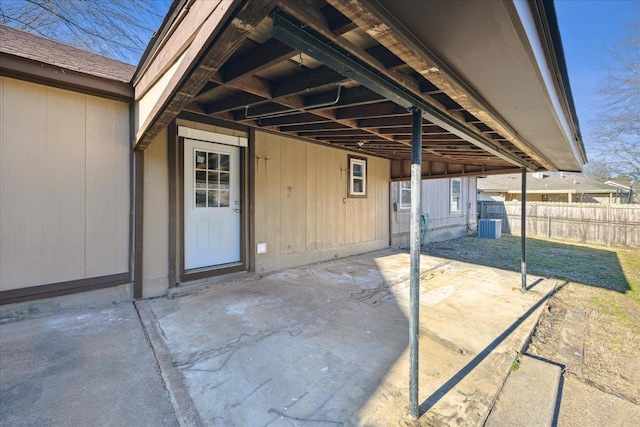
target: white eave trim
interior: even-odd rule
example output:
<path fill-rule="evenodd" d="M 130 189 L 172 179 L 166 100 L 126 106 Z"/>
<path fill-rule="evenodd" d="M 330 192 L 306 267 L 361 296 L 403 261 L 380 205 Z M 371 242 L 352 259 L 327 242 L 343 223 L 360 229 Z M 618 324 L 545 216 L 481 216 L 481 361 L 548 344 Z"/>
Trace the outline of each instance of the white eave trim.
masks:
<path fill-rule="evenodd" d="M 532 13 L 530 6 L 526 0 L 512 0 L 523 28 L 527 36 L 532 51 L 545 87 L 554 110 L 558 123 L 561 128 L 566 139 L 570 144 L 573 155 L 578 162 L 582 162 L 583 157 L 580 151 L 576 145 L 571 127 L 568 122 L 554 78 L 553 69 L 547 61 L 544 48 L 541 42 L 541 36 L 538 32 L 535 19 Z"/>
<path fill-rule="evenodd" d="M 228 145 L 242 147 L 247 147 L 248 143 L 247 137 L 234 136 L 226 135 L 182 126 L 178 126 L 178 136 L 181 137 L 208 142 Z"/>

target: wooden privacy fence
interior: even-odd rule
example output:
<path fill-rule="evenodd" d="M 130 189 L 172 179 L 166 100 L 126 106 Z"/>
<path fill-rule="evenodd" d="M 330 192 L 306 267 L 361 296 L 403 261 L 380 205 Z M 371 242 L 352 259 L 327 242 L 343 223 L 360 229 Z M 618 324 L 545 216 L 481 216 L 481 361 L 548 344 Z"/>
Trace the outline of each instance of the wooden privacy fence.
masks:
<path fill-rule="evenodd" d="M 556 203 L 544 202 L 528 202 L 526 208 L 526 226 L 528 235 L 606 245 L 611 245 L 633 247 L 640 247 L 640 205 Z M 512 202 L 478 201 L 478 213 L 480 218 L 502 219 L 502 233 L 521 234 L 521 205 L 520 201 Z"/>

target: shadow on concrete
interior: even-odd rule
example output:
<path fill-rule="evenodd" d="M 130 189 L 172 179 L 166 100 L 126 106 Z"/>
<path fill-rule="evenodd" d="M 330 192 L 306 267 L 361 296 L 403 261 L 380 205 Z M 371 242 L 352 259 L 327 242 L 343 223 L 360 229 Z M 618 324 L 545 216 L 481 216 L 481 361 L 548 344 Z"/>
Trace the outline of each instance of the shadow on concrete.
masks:
<path fill-rule="evenodd" d="M 280 422 L 295 425 L 322 423 L 329 425 L 392 425 L 401 422 L 411 423 L 408 414 L 408 271 L 408 254 L 393 249 L 279 272 L 236 283 L 228 283 L 176 298 L 148 300 L 150 317 L 157 323 L 160 338 L 167 346 L 168 369 L 176 372 L 183 382 L 204 425 L 269 425 Z M 530 330 L 521 327 L 543 304 L 553 285 L 548 281 L 538 286 L 534 292 L 524 293 L 512 286 L 514 275 L 432 257 L 421 257 L 421 358 L 426 361 L 420 368 L 422 396 L 431 395 L 422 405 L 423 412 L 438 404 L 429 417 L 454 410 L 465 420 L 461 425 L 478 425 L 484 419 L 517 351 L 521 350 Z M 466 395 L 470 383 L 476 391 Z M 473 370 L 484 360 L 488 361 L 477 370 Z"/>
<path fill-rule="evenodd" d="M 527 237 L 527 273 L 532 275 L 560 279 L 624 293 L 629 291 L 630 287 L 619 261 L 616 251 L 605 248 L 578 245 Z M 469 236 L 444 242 L 429 243 L 423 247 L 423 253 L 434 256 L 456 260 L 512 271 L 520 271 L 520 236 L 504 235 L 499 239 L 488 239 Z"/>
<path fill-rule="evenodd" d="M 451 390 L 475 368 L 512 333 L 540 307 L 551 297 L 552 293 L 549 293 L 542 298 L 507 328 L 461 369 L 427 398 L 420 406 L 420 413 L 423 414 L 433 407 L 441 398 Z"/>
<path fill-rule="evenodd" d="M 564 373 L 566 369 L 565 365 L 549 360 L 540 356 L 527 353 L 527 356 L 558 367 L 561 369 L 561 373 L 559 379 L 558 387 L 554 409 L 553 419 L 551 426 L 554 427 L 558 426 L 560 412 L 564 387 Z"/>
<path fill-rule="evenodd" d="M 175 298 L 137 301 L 138 313 L 132 305 L 98 311 L 90 315 L 81 311 L 2 326 L 0 399 L 4 402 L 0 420 L 11 423 L 28 413 L 33 425 L 85 425 L 88 419 L 106 420 L 119 425 L 168 424 L 195 425 L 392 425 L 413 423 L 408 417 L 408 286 L 409 256 L 402 251 L 388 250 L 272 273 L 263 277 L 255 275 L 198 289 Z M 536 291 L 525 293 L 512 286 L 515 274 L 424 256 L 421 260 L 420 354 L 426 362 L 420 369 L 422 396 L 431 395 L 422 405 L 424 411 L 438 404 L 431 413 L 457 412 L 460 426 L 473 426 L 481 424 L 515 354 L 532 328 L 519 328 L 543 303 L 552 286 L 549 280 L 537 285 Z M 33 366 L 49 366 L 27 358 L 34 354 L 43 354 L 55 372 L 34 370 Z M 9 395 L 14 396 L 15 410 L 4 410 Z M 45 417 L 70 416 L 60 422 Z M 76 365 L 82 349 L 83 363 Z M 60 401 L 67 410 L 58 411 Z"/>
<path fill-rule="evenodd" d="M 370 257 L 353 257 L 315 266 L 291 269 L 241 283 L 233 283 L 169 300 L 160 299 L 148 301 L 171 353 L 171 367 L 179 372 L 204 425 L 269 425 L 273 423 L 300 425 L 304 424 L 347 425 L 360 417 L 359 410 L 379 388 L 385 376 L 408 347 L 408 321 L 390 290 L 394 279 L 384 277 Z"/>
<path fill-rule="evenodd" d="M 527 292 L 528 291 L 534 289 L 538 284 L 542 283 L 544 279 L 540 278 L 537 279 L 526 287 Z"/>

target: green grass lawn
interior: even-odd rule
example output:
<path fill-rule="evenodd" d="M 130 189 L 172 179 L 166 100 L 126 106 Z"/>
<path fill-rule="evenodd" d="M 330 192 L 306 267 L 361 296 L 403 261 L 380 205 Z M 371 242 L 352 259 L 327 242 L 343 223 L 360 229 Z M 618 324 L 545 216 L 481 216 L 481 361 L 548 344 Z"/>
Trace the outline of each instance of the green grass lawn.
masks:
<path fill-rule="evenodd" d="M 558 344 L 564 339 L 562 326 L 565 313 L 571 311 L 585 314 L 585 335 L 573 339 L 582 339 L 583 355 L 582 368 L 571 373 L 589 384 L 607 392 L 639 404 L 640 389 L 639 384 L 640 360 L 637 356 L 640 352 L 640 249 L 630 249 L 611 247 L 601 247 L 561 241 L 527 238 L 527 269 L 531 276 L 541 276 L 556 279 L 556 291 L 548 302 L 548 309 L 543 312 L 532 341 L 530 349 L 536 355 L 551 360 L 558 356 Z M 427 244 L 422 251 L 429 255 L 514 271 L 520 271 L 520 236 L 503 235 L 501 239 L 482 239 L 471 236 L 444 242 Z M 514 278 L 514 287 L 520 287 L 520 281 Z M 528 283 L 532 283 L 534 279 L 529 277 Z"/>
<path fill-rule="evenodd" d="M 533 275 L 548 277 L 611 290 L 626 294 L 635 300 L 640 302 L 640 250 L 594 246 L 533 238 L 527 238 L 527 272 Z M 424 253 L 514 271 L 520 271 L 521 243 L 520 236 L 504 235 L 499 239 L 483 239 L 471 236 L 438 243 L 428 243 L 423 249 Z"/>
<path fill-rule="evenodd" d="M 618 250 L 618 258 L 628 284 L 630 289 L 628 292 L 633 299 L 640 302 L 640 250 Z"/>

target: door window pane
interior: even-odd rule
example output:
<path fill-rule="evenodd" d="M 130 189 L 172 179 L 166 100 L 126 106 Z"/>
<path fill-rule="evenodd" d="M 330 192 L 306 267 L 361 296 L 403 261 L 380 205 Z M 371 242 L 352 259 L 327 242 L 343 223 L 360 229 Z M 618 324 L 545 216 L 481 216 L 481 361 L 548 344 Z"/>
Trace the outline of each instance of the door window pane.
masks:
<path fill-rule="evenodd" d="M 195 207 L 203 208 L 230 207 L 230 155 L 226 154 L 196 150 L 194 154 L 195 174 L 194 179 Z"/>
<path fill-rule="evenodd" d="M 211 189 L 218 189 L 219 187 L 219 179 L 218 177 L 219 173 L 217 172 L 208 172 L 208 188 Z"/>
<path fill-rule="evenodd" d="M 204 152 L 200 151 L 196 151 L 195 154 L 195 168 L 198 169 L 205 169 L 207 168 L 206 164 L 207 154 Z"/>
<path fill-rule="evenodd" d="M 209 190 L 208 193 L 208 202 L 207 206 L 210 207 L 218 207 L 218 191 L 214 190 Z"/>
<path fill-rule="evenodd" d="M 218 153 L 208 153 L 208 169 L 211 170 L 218 170 Z"/>
<path fill-rule="evenodd" d="M 225 172 L 221 172 L 220 175 L 220 188 L 223 189 L 229 189 L 230 179 L 230 174 Z"/>
<path fill-rule="evenodd" d="M 206 188 L 207 184 L 207 172 L 203 171 L 196 171 L 195 174 L 195 187 L 198 188 Z"/>
<path fill-rule="evenodd" d="M 229 207 L 229 199 L 230 191 L 228 190 L 223 190 L 219 191 L 219 206 L 222 207 Z"/>
<path fill-rule="evenodd" d="M 206 191 L 204 190 L 196 190 L 195 195 L 195 203 L 196 207 L 206 207 L 207 205 L 207 198 Z"/>
<path fill-rule="evenodd" d="M 219 170 L 222 171 L 229 171 L 230 161 L 230 156 L 225 154 L 220 154 L 220 161 Z"/>

